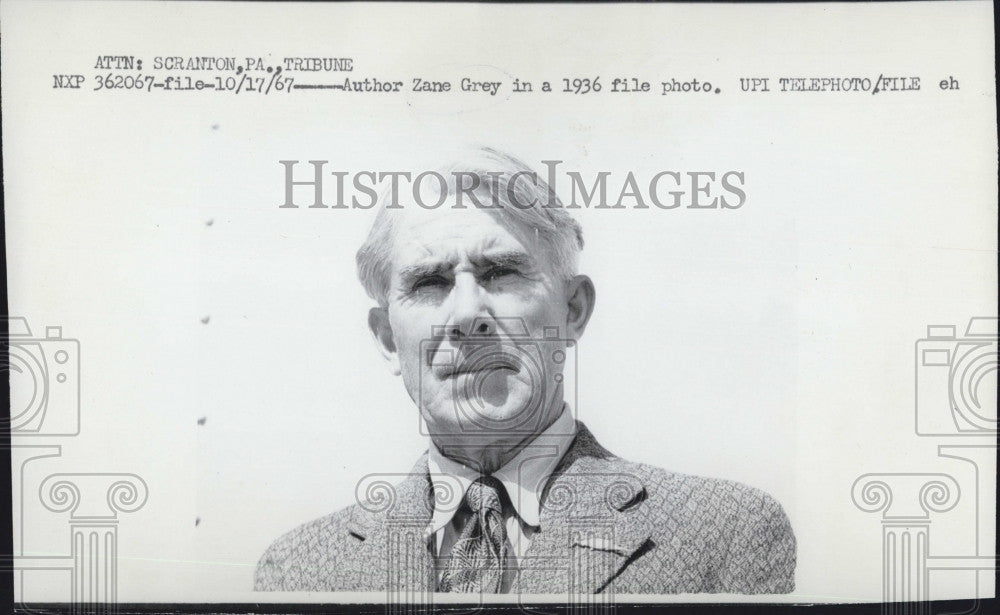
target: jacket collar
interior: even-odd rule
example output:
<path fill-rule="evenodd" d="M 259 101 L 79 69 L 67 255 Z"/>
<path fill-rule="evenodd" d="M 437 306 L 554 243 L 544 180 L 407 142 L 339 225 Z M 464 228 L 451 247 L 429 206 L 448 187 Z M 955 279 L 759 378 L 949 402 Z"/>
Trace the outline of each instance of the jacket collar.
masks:
<path fill-rule="evenodd" d="M 552 474 L 543 492 L 540 514 L 540 529 L 534 536 L 525 557 L 519 563 L 521 571 L 510 592 L 553 593 L 553 587 L 566 588 L 571 594 L 600 592 L 647 543 L 652 531 L 641 511 L 647 493 L 641 479 L 630 470 L 633 466 L 614 456 L 600 445 L 582 422 L 577 421 L 577 436 Z M 429 527 L 434 508 L 435 495 L 445 498 L 447 494 L 435 493 L 430 477 L 425 453 L 395 487 L 391 482 L 400 476 L 370 475 L 361 480 L 357 492 L 359 504 L 354 508 L 347 527 L 350 534 L 363 541 L 358 553 L 375 574 L 387 573 L 386 587 L 391 591 L 434 591 L 435 579 L 433 559 L 428 549 Z"/>
<path fill-rule="evenodd" d="M 512 590 L 524 593 L 552 593 L 553 587 L 566 587 L 571 594 L 599 592 L 622 570 L 649 539 L 652 531 L 641 510 L 647 494 L 642 480 L 631 471 L 631 465 L 613 455 L 599 444 L 583 423 L 578 422 L 578 431 L 576 439 L 550 478 L 542 498 L 541 529 L 533 538 L 524 560 L 520 562 L 521 572 Z"/>
<path fill-rule="evenodd" d="M 427 547 L 427 529 L 433 508 L 434 495 L 427 468 L 427 453 L 423 454 L 407 475 L 393 474 L 374 474 L 365 476 L 358 484 L 356 491 L 357 506 L 352 507 L 346 530 L 355 540 L 359 540 L 354 554 L 357 560 L 351 564 L 362 570 L 370 571 L 373 587 L 383 587 L 391 593 L 404 591 L 404 595 L 393 599 L 407 603 L 405 592 L 416 591 L 421 592 L 432 591 L 435 585 L 434 561 Z M 381 575 L 385 582 L 378 581 Z"/>

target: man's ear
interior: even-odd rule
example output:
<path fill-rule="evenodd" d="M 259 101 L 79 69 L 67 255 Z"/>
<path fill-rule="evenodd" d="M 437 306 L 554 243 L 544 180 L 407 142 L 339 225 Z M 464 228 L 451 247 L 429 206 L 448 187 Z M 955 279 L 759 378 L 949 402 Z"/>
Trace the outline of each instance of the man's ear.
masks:
<path fill-rule="evenodd" d="M 368 319 L 368 324 L 379 351 L 390 364 L 390 370 L 393 374 L 398 376 L 401 372 L 398 354 L 388 316 L 387 308 L 381 307 L 370 308 Z"/>
<path fill-rule="evenodd" d="M 595 305 L 596 291 L 592 281 L 587 275 L 575 275 L 567 284 L 568 307 L 567 320 L 567 335 L 573 339 L 577 340 L 581 337 L 592 314 Z"/>

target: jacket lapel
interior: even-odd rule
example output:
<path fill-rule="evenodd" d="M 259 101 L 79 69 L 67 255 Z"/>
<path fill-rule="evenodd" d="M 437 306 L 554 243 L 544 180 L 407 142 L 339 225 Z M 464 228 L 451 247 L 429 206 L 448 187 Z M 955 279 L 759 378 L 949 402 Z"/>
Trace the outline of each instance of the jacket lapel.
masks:
<path fill-rule="evenodd" d="M 609 584 L 644 546 L 652 533 L 642 509 L 646 491 L 640 478 L 628 470 L 629 464 L 615 457 L 598 443 L 583 423 L 577 421 L 577 434 L 573 443 L 549 479 L 543 493 L 539 522 L 541 526 L 519 566 L 520 572 L 510 593 L 557 593 L 582 594 L 608 591 Z M 436 575 L 426 533 L 433 509 L 433 492 L 425 453 L 395 487 L 391 483 L 400 476 L 370 475 L 362 480 L 357 492 L 366 496 L 355 509 L 348 524 L 348 531 L 358 544 L 356 563 L 360 570 L 370 571 L 371 589 L 386 587 L 395 602 L 424 602 L 428 597 L 417 597 L 436 588 Z"/>
<path fill-rule="evenodd" d="M 421 602 L 417 595 L 434 589 L 434 562 L 429 550 L 426 532 L 433 509 L 433 491 L 427 468 L 426 452 L 407 475 L 371 475 L 364 477 L 358 487 L 359 501 L 348 524 L 348 531 L 358 543 L 356 555 L 359 569 L 367 572 L 373 589 L 387 588 L 391 601 Z"/>
<path fill-rule="evenodd" d="M 521 565 L 521 573 L 511 591 L 525 593 L 550 593 L 565 588 L 569 594 L 593 593 L 607 590 L 609 582 L 619 574 L 649 539 L 652 531 L 641 509 L 647 492 L 639 477 L 628 471 L 628 465 L 599 445 L 584 424 L 578 422 L 576 439 L 550 478 L 543 494 L 540 515 L 540 530 L 536 533 Z"/>

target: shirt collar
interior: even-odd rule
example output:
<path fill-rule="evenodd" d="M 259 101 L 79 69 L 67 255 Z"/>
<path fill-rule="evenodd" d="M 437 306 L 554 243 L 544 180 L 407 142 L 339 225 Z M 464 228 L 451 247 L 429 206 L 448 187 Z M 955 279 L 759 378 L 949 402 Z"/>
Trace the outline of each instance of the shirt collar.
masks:
<path fill-rule="evenodd" d="M 555 422 L 522 449 L 516 456 L 493 474 L 503 484 L 518 515 L 524 523 L 534 527 L 539 527 L 540 498 L 549 477 L 570 446 L 576 434 L 576 424 L 568 405 L 564 404 L 562 412 Z M 480 477 L 479 472 L 443 455 L 432 442 L 428 454 L 428 469 L 435 493 L 434 503 L 435 507 L 429 530 L 432 535 L 448 524 L 458 509 L 469 486 Z"/>

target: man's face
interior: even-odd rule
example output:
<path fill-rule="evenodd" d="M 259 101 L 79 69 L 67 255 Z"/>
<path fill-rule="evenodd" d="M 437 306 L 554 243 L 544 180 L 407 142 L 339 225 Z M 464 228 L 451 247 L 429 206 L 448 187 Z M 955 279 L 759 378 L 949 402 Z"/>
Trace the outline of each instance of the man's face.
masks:
<path fill-rule="evenodd" d="M 498 443 L 523 441 L 525 430 L 540 430 L 550 423 L 562 408 L 561 376 L 566 343 L 558 353 L 557 342 L 537 342 L 558 327 L 558 338 L 567 338 L 567 284 L 556 277 L 550 259 L 534 236 L 510 231 L 483 210 L 445 208 L 431 211 L 413 208 L 395 212 L 387 317 L 391 336 L 389 356 L 402 375 L 408 393 L 418 406 L 434 439 L 463 443 L 475 439 Z"/>

